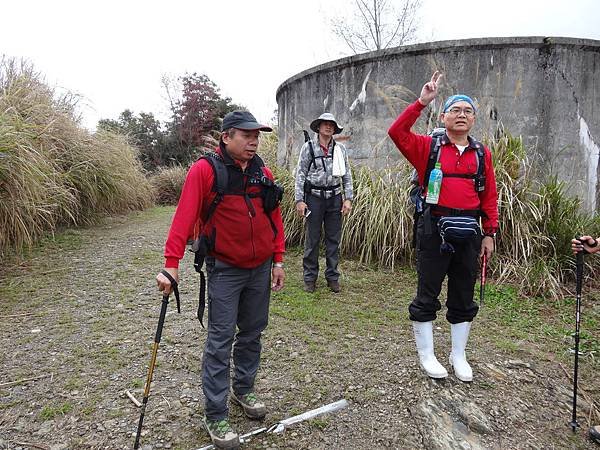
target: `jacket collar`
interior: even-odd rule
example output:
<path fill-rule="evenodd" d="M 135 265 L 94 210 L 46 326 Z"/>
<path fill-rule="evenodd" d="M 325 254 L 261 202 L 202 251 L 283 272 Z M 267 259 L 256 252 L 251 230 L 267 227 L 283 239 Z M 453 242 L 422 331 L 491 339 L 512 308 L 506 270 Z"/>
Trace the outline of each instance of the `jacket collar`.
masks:
<path fill-rule="evenodd" d="M 479 149 L 483 149 L 483 144 L 476 140 L 470 136 L 467 136 L 468 144 L 467 149 L 473 149 L 477 150 Z M 441 144 L 443 145 L 447 145 L 452 144 L 449 137 L 445 133 L 444 135 L 441 139 Z"/>

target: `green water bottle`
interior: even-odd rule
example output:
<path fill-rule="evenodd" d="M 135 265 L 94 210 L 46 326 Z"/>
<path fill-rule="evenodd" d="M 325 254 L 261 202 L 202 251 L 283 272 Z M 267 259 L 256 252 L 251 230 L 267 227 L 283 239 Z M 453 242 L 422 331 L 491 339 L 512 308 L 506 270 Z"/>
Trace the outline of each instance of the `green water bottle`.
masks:
<path fill-rule="evenodd" d="M 435 163 L 435 168 L 431 171 L 428 184 L 426 199 L 426 203 L 431 204 L 438 204 L 443 175 L 441 168 L 441 163 Z"/>

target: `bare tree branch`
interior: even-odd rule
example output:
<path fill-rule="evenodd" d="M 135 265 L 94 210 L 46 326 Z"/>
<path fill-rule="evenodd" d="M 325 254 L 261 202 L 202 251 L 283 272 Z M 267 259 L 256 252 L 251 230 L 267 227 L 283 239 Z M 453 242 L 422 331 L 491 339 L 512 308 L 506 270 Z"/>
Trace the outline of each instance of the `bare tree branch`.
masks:
<path fill-rule="evenodd" d="M 420 10 L 422 0 L 354 0 L 354 8 L 341 16 L 337 14 L 335 18 L 330 20 L 333 34 L 346 44 L 353 53 L 384 49 L 405 44 L 415 40 L 418 29 L 418 14 Z"/>

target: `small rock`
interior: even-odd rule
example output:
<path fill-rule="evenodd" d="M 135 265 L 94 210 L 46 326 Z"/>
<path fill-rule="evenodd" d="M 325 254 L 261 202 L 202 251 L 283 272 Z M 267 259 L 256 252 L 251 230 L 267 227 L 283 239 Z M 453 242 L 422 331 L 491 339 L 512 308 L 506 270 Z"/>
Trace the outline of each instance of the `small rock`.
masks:
<path fill-rule="evenodd" d="M 54 444 L 50 446 L 50 450 L 67 450 L 69 445 L 70 444 L 62 443 L 60 444 Z"/>
<path fill-rule="evenodd" d="M 509 368 L 525 368 L 530 369 L 532 365 L 521 360 L 509 360 L 507 364 Z"/>
<path fill-rule="evenodd" d="M 55 421 L 49 420 L 44 422 L 43 423 L 37 431 L 33 433 L 35 435 L 42 436 L 46 435 L 50 433 L 53 427 Z"/>

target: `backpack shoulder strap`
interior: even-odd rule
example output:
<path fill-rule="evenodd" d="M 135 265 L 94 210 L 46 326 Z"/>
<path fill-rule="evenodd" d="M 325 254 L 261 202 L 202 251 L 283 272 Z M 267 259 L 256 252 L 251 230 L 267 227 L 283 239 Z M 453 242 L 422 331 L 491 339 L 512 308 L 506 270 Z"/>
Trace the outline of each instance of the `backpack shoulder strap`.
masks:
<path fill-rule="evenodd" d="M 257 165 L 261 170 L 262 173 L 262 170 L 265 166 L 265 164 L 262 158 L 257 154 L 255 154 L 254 157 L 255 160 Z"/>
<path fill-rule="evenodd" d="M 476 145 L 477 161 L 477 176 L 479 177 L 484 175 L 485 167 L 485 156 L 484 147 L 482 143 L 476 142 L 475 145 Z"/>
<path fill-rule="evenodd" d="M 217 192 L 217 194 L 223 194 L 226 190 L 228 185 L 229 177 L 228 171 L 226 166 L 221 156 L 214 152 L 207 152 L 202 158 L 207 160 L 210 164 L 213 169 L 215 179 L 213 185 L 213 191 Z"/>
<path fill-rule="evenodd" d="M 216 208 L 223 198 L 228 186 L 229 180 L 229 176 L 227 168 L 221 156 L 214 152 L 210 152 L 201 157 L 207 160 L 213 169 L 214 177 L 213 187 L 212 190 L 217 193 L 208 209 L 204 222 L 207 222 L 212 216 Z"/>
<path fill-rule="evenodd" d="M 475 189 L 477 193 L 485 191 L 485 147 L 479 142 L 475 142 L 477 157 L 476 159 L 477 163 L 477 169 L 475 179 Z"/>
<path fill-rule="evenodd" d="M 308 131 L 304 130 L 303 130 L 305 141 L 306 142 L 308 143 L 310 155 L 311 155 L 311 162 L 310 162 L 308 167 L 308 171 L 310 171 L 310 167 L 314 164 L 316 169 L 316 166 L 315 155 L 312 140 L 309 135 Z"/>
<path fill-rule="evenodd" d="M 431 135 L 432 139 L 430 147 L 430 151 L 425 174 L 422 187 L 424 188 L 428 185 L 430 174 L 434 167 L 437 162 L 439 162 L 440 155 L 440 151 L 442 139 L 445 134 L 445 129 L 441 128 L 436 128 Z"/>

